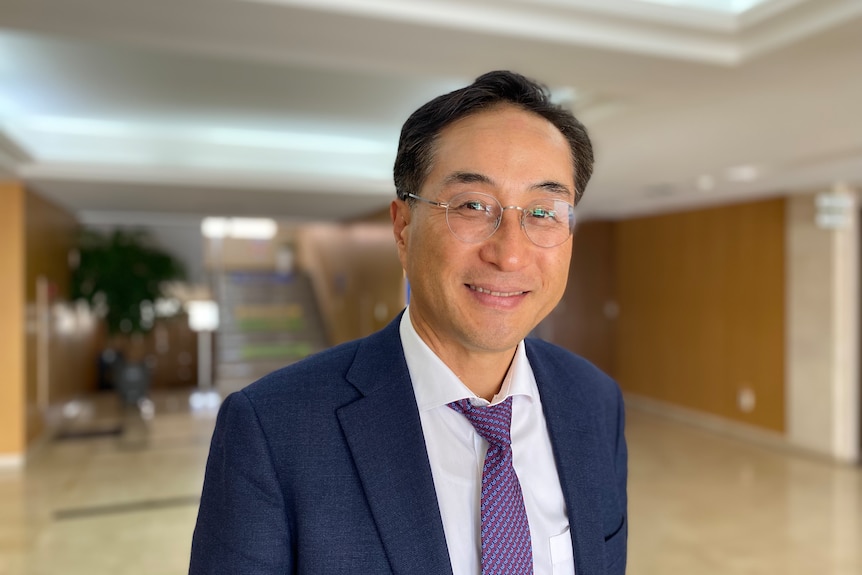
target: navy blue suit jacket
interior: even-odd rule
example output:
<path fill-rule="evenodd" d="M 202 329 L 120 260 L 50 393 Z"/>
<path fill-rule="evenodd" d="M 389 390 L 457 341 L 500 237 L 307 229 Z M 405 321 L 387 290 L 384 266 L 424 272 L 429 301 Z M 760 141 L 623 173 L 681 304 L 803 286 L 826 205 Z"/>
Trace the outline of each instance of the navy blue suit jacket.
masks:
<path fill-rule="evenodd" d="M 273 373 L 226 399 L 219 414 L 208 460 L 201 505 L 193 539 L 190 574 L 351 574 L 448 575 L 452 573 L 419 415 L 399 335 L 400 316 L 387 327 L 370 337 L 335 347 Z M 525 348 L 537 381 L 567 508 L 578 575 L 621 575 L 625 572 L 627 537 L 627 460 L 622 397 L 616 384 L 588 362 L 547 342 L 528 339 Z"/>

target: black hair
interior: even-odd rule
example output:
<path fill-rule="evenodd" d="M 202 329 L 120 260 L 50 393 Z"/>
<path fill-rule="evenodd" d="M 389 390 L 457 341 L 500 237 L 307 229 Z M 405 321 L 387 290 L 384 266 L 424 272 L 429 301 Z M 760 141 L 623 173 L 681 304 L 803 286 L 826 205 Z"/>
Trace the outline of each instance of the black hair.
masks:
<path fill-rule="evenodd" d="M 592 145 L 586 129 L 569 110 L 551 102 L 549 90 L 543 85 L 516 73 L 508 71 L 494 71 L 481 75 L 470 85 L 433 99 L 415 111 L 403 125 L 394 166 L 394 182 L 398 198 L 411 202 L 408 193 L 418 195 L 424 181 L 431 169 L 434 152 L 434 145 L 442 130 L 459 119 L 505 104 L 513 105 L 546 119 L 560 131 L 570 144 L 575 186 L 575 205 L 580 200 L 592 174 L 594 159 Z"/>

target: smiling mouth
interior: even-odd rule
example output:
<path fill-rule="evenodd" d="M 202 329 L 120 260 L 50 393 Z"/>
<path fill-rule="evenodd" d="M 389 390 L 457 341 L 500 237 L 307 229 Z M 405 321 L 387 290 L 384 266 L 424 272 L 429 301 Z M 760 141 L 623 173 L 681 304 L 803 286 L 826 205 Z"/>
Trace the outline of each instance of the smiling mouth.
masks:
<path fill-rule="evenodd" d="M 494 291 L 470 284 L 466 284 L 470 289 L 477 292 L 499 297 L 509 297 L 522 295 L 528 293 L 525 291 L 520 291 L 506 292 Z"/>

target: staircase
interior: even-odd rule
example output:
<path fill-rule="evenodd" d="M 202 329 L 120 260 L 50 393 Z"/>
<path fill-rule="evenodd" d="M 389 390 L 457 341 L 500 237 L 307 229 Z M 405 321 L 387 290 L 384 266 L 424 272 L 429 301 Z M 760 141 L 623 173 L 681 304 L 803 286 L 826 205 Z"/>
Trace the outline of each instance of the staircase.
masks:
<path fill-rule="evenodd" d="M 328 347 L 322 320 L 310 278 L 303 273 L 280 274 L 273 272 L 226 272 L 217 279 L 215 288 L 221 319 L 215 342 L 215 387 L 223 395 L 238 390 L 268 373 Z"/>

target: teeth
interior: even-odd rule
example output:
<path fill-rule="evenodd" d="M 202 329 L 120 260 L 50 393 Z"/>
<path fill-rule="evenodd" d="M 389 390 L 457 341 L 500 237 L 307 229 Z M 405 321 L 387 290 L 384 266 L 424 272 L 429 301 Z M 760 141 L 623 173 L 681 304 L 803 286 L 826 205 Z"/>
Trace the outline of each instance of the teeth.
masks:
<path fill-rule="evenodd" d="M 478 286 L 469 285 L 470 289 L 471 289 L 480 293 L 484 293 L 495 296 L 500 297 L 508 297 L 513 296 L 520 295 L 526 292 L 521 291 L 511 292 L 501 292 L 489 290 Z"/>

